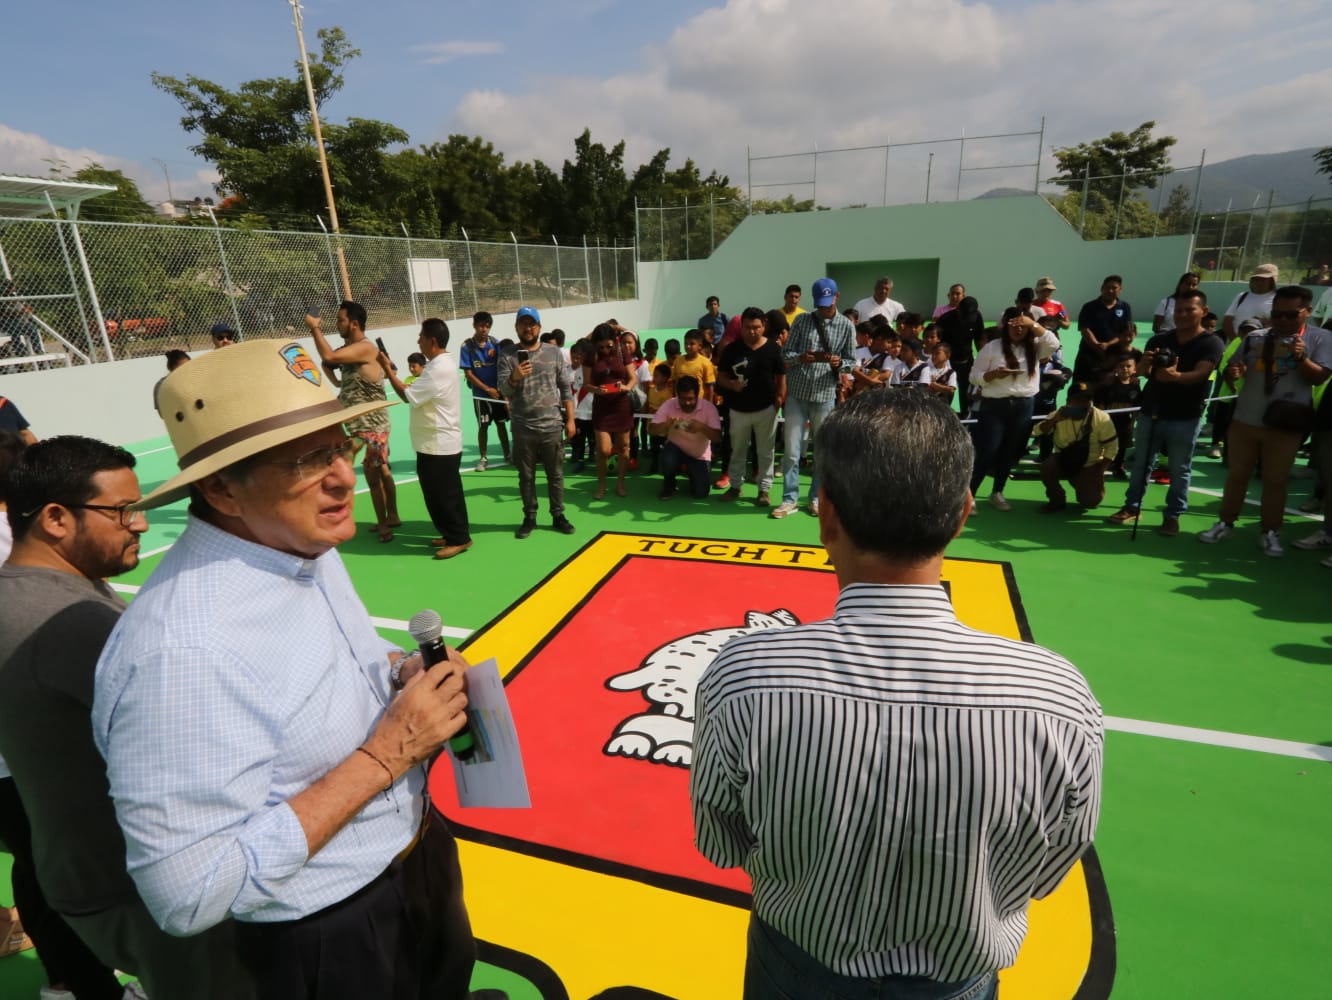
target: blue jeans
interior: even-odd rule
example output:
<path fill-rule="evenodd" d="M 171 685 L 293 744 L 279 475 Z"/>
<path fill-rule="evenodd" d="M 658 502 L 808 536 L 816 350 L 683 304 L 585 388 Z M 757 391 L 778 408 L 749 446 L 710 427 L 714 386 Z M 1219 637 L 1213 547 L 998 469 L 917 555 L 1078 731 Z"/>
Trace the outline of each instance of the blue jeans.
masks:
<path fill-rule="evenodd" d="M 944 983 L 917 976 L 895 975 L 878 978 L 857 978 L 837 974 L 826 968 L 788 939 L 755 916 L 751 916 L 748 935 L 748 950 L 745 970 L 743 1000 L 997 1000 L 997 975 L 991 972 L 960 982 Z"/>
<path fill-rule="evenodd" d="M 676 479 L 681 471 L 685 472 L 689 481 L 691 496 L 696 499 L 707 497 L 710 492 L 710 462 L 689 456 L 673 442 L 667 440 L 662 446 L 659 457 L 659 469 L 663 477 L 663 493 L 672 494 L 676 488 Z"/>
<path fill-rule="evenodd" d="M 1171 479 L 1167 493 L 1165 517 L 1178 518 L 1188 510 L 1188 494 L 1193 454 L 1201 423 L 1197 418 L 1185 420 L 1167 420 L 1155 419 L 1144 413 L 1139 416 L 1135 432 L 1133 464 L 1124 506 L 1135 511 L 1140 508 L 1146 491 L 1147 479 L 1160 451 L 1165 450 Z"/>
<path fill-rule="evenodd" d="M 1009 477 L 1031 435 L 1034 397 L 984 398 L 980 404 L 974 439 L 975 457 L 971 482 L 973 496 L 987 475 L 993 477 L 992 493 L 1002 493 Z"/>
<path fill-rule="evenodd" d="M 782 503 L 797 503 L 799 498 L 799 465 L 805 442 L 806 421 L 810 422 L 812 434 L 816 436 L 824 420 L 834 407 L 835 401 L 818 402 L 804 401 L 788 395 L 783 408 L 784 422 L 784 451 L 782 465 L 783 487 Z M 812 469 L 809 496 L 811 501 L 817 498 L 819 481 L 818 457 L 815 453 Z"/>

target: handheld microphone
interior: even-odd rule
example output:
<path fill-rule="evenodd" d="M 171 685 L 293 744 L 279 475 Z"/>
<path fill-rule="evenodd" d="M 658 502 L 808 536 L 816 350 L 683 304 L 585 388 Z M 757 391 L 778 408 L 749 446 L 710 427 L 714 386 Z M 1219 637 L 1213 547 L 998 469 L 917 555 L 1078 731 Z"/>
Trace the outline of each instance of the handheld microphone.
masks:
<path fill-rule="evenodd" d="M 417 642 L 427 671 L 435 664 L 448 660 L 447 648 L 441 637 L 443 623 L 440 615 L 434 610 L 424 609 L 413 616 L 408 623 L 408 631 Z M 459 761 L 466 762 L 471 760 L 475 752 L 475 740 L 469 724 L 448 740 L 449 749 Z"/>

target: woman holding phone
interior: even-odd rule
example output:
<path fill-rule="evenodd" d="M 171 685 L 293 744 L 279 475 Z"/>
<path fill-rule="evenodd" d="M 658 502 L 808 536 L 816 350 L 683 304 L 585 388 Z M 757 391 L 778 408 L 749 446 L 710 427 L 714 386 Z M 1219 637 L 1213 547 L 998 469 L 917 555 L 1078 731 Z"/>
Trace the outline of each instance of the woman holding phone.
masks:
<path fill-rule="evenodd" d="M 970 383 L 980 387 L 982 395 L 974 436 L 975 456 L 971 486 L 973 497 L 986 475 L 994 477 L 990 501 L 998 510 L 1007 511 L 1012 508 L 1002 493 L 1010 474 L 1030 436 L 1035 396 L 1039 389 L 1040 363 L 1060 349 L 1060 341 L 1056 334 L 1046 330 L 1025 311 L 1017 307 L 1009 307 L 1003 314 L 1000 324 L 1000 335 L 980 349 L 970 374 Z"/>
<path fill-rule="evenodd" d="M 600 324 L 592 332 L 593 358 L 584 360 L 584 384 L 593 397 L 592 422 L 597 444 L 596 454 L 598 486 L 593 498 L 599 500 L 605 497 L 608 461 L 611 455 L 617 455 L 617 495 L 627 496 L 625 477 L 629 467 L 629 440 L 634 421 L 630 392 L 635 382 L 623 360 L 616 330 L 608 324 Z"/>

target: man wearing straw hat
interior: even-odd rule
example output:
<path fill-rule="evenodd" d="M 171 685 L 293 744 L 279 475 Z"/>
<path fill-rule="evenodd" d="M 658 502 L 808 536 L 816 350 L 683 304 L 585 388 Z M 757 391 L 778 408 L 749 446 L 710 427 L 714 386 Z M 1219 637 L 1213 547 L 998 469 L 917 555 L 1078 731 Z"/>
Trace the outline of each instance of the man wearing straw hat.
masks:
<path fill-rule="evenodd" d="M 190 497 L 188 524 L 113 631 L 98 665 L 93 713 L 94 738 L 104 757 L 131 875 L 155 920 L 170 933 L 188 936 L 234 916 L 240 952 L 263 997 L 361 998 L 411 996 L 465 997 L 475 956 L 454 841 L 443 821 L 426 807 L 424 762 L 465 725 L 464 661 L 456 654 L 427 672 L 377 635 L 335 548 L 354 536 L 352 445 L 341 424 L 388 402 L 364 403 L 345 409 L 325 385 L 318 363 L 296 342 L 256 340 L 206 355 L 172 373 L 162 385 L 160 407 L 182 470 L 143 499 L 139 510 Z"/>

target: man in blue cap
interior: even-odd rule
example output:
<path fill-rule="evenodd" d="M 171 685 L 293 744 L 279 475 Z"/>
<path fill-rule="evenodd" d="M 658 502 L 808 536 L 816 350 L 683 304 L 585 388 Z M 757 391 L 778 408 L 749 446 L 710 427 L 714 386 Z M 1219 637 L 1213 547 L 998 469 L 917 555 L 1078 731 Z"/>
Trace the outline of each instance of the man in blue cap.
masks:
<path fill-rule="evenodd" d="M 212 326 L 210 333 L 213 341 L 214 348 L 219 348 L 229 346 L 235 343 L 238 339 L 235 330 L 228 324 L 224 322 L 220 322 Z"/>
<path fill-rule="evenodd" d="M 541 344 L 541 320 L 536 308 L 524 306 L 516 313 L 515 324 L 518 344 L 501 355 L 498 375 L 499 389 L 510 404 L 510 420 L 512 424 L 512 460 L 518 472 L 524 519 L 515 534 L 518 539 L 528 538 L 536 526 L 537 502 L 535 482 L 536 463 L 540 460 L 546 476 L 552 525 L 559 533 L 572 534 L 575 529 L 564 515 L 563 470 L 564 435 L 571 439 L 576 433 L 570 374 L 561 350 L 553 344 Z"/>
<path fill-rule="evenodd" d="M 811 290 L 814 310 L 796 316 L 784 349 L 788 391 L 783 410 L 784 419 L 783 490 L 782 502 L 769 513 L 772 518 L 785 518 L 798 508 L 799 490 L 799 465 L 804 446 L 807 421 L 815 435 L 836 403 L 841 385 L 843 358 L 849 370 L 855 351 L 855 334 L 851 322 L 837 311 L 838 286 L 831 278 L 821 278 L 813 283 Z M 819 482 L 818 459 L 816 454 L 811 476 L 809 513 L 816 517 L 819 512 L 818 487 Z"/>

